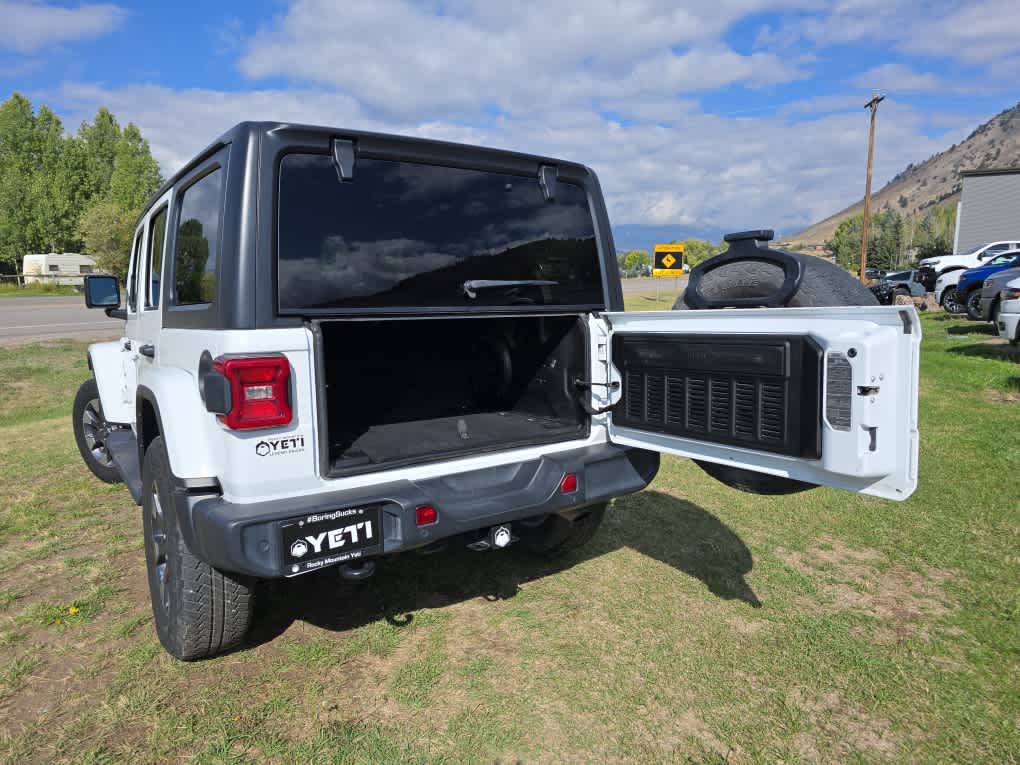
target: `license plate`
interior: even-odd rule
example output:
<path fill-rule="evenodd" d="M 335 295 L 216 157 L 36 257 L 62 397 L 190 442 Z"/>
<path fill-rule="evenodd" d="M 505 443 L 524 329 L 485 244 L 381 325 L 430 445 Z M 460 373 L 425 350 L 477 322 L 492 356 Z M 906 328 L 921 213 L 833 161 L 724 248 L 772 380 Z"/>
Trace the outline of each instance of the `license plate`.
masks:
<path fill-rule="evenodd" d="M 322 568 L 326 566 L 357 560 L 379 551 L 382 542 L 381 507 L 376 505 L 341 509 L 296 518 L 280 523 L 284 573 L 291 576 Z"/>

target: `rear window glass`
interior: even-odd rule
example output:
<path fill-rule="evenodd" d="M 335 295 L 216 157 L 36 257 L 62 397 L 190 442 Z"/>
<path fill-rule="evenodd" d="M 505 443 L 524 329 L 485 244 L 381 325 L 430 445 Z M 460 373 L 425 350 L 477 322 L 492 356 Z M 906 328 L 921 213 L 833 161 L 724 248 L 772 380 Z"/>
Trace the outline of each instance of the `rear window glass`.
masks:
<path fill-rule="evenodd" d="M 375 307 L 436 307 L 564 305 L 602 306 L 604 301 L 594 228 L 586 192 L 579 186 L 557 181 L 553 201 L 546 200 L 537 178 L 384 160 L 358 159 L 352 181 L 341 182 L 330 157 L 315 155 L 288 155 L 281 160 L 278 216 L 279 298 L 281 310 Z"/>

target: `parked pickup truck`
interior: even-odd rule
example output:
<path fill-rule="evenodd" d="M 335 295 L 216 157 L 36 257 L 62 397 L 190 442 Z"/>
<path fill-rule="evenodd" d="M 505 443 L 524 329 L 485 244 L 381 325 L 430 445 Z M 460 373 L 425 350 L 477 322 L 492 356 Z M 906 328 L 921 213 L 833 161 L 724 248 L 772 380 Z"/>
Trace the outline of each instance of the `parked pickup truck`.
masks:
<path fill-rule="evenodd" d="M 1010 250 L 990 260 L 981 266 L 963 271 L 956 286 L 957 298 L 964 307 L 969 317 L 973 320 L 990 320 L 988 315 L 982 316 L 981 300 L 983 283 L 987 279 L 1002 271 L 1014 268 L 1020 267 L 1020 250 Z"/>
<path fill-rule="evenodd" d="M 918 269 L 920 280 L 925 287 L 927 291 L 933 291 L 937 280 L 940 276 L 951 271 L 975 268 L 995 257 L 1009 250 L 1020 248 L 1020 239 L 1006 241 L 998 241 L 985 244 L 967 253 L 961 254 L 948 254 L 924 259 L 920 261 Z"/>
<path fill-rule="evenodd" d="M 254 587 L 262 580 L 298 576 L 332 566 L 348 579 L 367 578 L 389 555 L 458 541 L 476 550 L 498 550 L 516 542 L 536 555 L 561 555 L 593 536 L 612 498 L 643 489 L 655 476 L 661 453 L 689 457 L 727 485 L 760 493 L 788 493 L 826 485 L 900 501 L 915 489 L 917 470 L 917 389 L 920 325 L 913 307 L 882 307 L 850 274 L 820 259 L 770 250 L 767 230 L 730 236 L 730 251 L 694 269 L 675 311 L 626 314 L 606 209 L 595 173 L 583 165 L 556 159 L 425 140 L 292 124 L 242 123 L 223 135 L 172 177 L 148 204 L 135 227 L 124 307 L 114 277 L 90 277 L 85 301 L 126 321 L 122 339 L 88 347 L 91 378 L 79 390 L 72 418 L 85 464 L 103 481 L 123 481 L 142 510 L 145 550 L 156 632 L 166 651 L 183 660 L 210 656 L 239 644 L 251 624 Z"/>

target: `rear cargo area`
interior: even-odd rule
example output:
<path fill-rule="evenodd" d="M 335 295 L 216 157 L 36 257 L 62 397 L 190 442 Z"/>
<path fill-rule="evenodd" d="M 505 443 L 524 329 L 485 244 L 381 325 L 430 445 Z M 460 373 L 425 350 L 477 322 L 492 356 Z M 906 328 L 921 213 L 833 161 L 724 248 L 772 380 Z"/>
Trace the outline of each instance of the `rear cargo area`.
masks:
<path fill-rule="evenodd" d="M 456 318 L 365 321 L 353 320 L 322 321 L 321 360 L 324 375 L 330 472 L 336 476 L 499 449 L 580 438 L 587 436 L 589 419 L 579 404 L 576 379 L 587 379 L 586 333 L 578 315 L 499 318 Z"/>

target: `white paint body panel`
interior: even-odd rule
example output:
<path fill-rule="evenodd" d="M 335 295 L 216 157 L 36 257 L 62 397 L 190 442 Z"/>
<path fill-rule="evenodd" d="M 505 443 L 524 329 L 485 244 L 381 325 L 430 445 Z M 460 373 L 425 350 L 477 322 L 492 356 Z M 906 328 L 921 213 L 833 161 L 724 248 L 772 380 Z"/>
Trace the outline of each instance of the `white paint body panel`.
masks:
<path fill-rule="evenodd" d="M 615 426 L 610 416 L 608 431 L 611 442 L 747 469 L 896 500 L 906 499 L 916 487 L 918 450 L 917 405 L 919 359 L 921 335 L 920 325 L 913 307 L 830 307 L 822 308 L 742 309 L 636 313 L 607 313 L 607 348 L 613 335 L 630 333 L 697 334 L 786 334 L 811 336 L 824 353 L 856 350 L 856 356 L 848 359 L 852 368 L 854 392 L 860 386 L 878 387 L 876 395 L 853 397 L 851 430 L 838 431 L 823 420 L 821 460 L 805 459 Z M 623 383 L 622 375 L 610 360 L 602 373 L 604 381 Z M 871 428 L 876 429 L 875 450 L 871 450 Z M 623 394 L 616 390 L 608 403 L 619 401 Z M 904 321 L 909 321 L 910 332 L 905 334 Z"/>
<path fill-rule="evenodd" d="M 319 446 L 311 332 L 303 328 L 246 331 L 164 330 L 157 351 L 155 371 L 150 379 L 160 379 L 160 372 L 168 371 L 167 382 L 158 395 L 173 473 L 181 478 L 218 477 L 226 500 L 238 503 L 306 496 L 403 480 L 419 480 L 535 459 L 541 456 L 606 442 L 605 428 L 593 425 L 588 439 L 485 454 L 328 480 L 319 475 Z M 247 431 L 230 431 L 219 423 L 215 415 L 207 412 L 199 397 L 197 373 L 200 356 L 205 349 L 213 356 L 236 354 L 285 353 L 290 363 L 293 421 L 286 427 Z M 255 451 L 259 442 L 293 438 L 303 439 L 302 447 L 262 456 Z"/>
<path fill-rule="evenodd" d="M 941 305 L 943 296 L 946 290 L 950 287 L 955 287 L 958 285 L 960 278 L 964 272 L 964 269 L 958 269 L 941 274 L 937 279 L 934 291 L 934 297 L 936 302 Z"/>
<path fill-rule="evenodd" d="M 134 405 L 134 375 L 127 376 L 125 368 L 126 354 L 123 347 L 123 340 L 91 344 L 88 351 L 93 367 L 93 372 L 99 392 L 104 415 L 108 422 L 123 424 L 133 423 L 135 418 Z"/>
<path fill-rule="evenodd" d="M 1012 341 L 1017 341 L 1020 337 L 1020 299 L 1014 299 L 1001 302 L 997 328 L 998 335 Z M 1020 279 L 1016 279 L 1006 283 L 1005 288 L 1020 289 Z"/>

